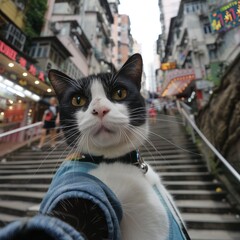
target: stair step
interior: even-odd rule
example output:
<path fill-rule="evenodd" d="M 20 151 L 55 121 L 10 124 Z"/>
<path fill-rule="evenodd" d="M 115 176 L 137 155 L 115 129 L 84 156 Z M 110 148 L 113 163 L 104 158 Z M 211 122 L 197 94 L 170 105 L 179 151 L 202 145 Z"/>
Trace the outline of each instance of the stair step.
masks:
<path fill-rule="evenodd" d="M 66 160 L 64 159 L 47 159 L 43 160 L 43 158 L 41 161 L 37 161 L 30 159 L 29 160 L 25 160 L 9 161 L 8 160 L 4 163 L 0 163 L 0 169 L 2 165 L 3 166 L 16 166 L 20 165 L 20 166 L 24 165 L 35 166 L 51 164 L 55 163 L 56 164 L 57 164 L 61 163 Z"/>
<path fill-rule="evenodd" d="M 34 169 L 32 170 L 41 169 L 54 169 L 58 168 L 61 163 L 57 163 L 53 164 L 49 163 L 48 164 L 44 163 L 45 164 L 38 163 L 37 167 L 36 165 L 8 165 L 4 165 L 6 166 L 0 165 L 0 171 L 4 170 L 4 171 L 9 170 L 13 170 L 30 169 Z"/>
<path fill-rule="evenodd" d="M 189 153 L 193 155 L 201 156 L 196 150 L 194 151 L 193 149 L 193 151 L 189 149 L 184 151 L 185 150 L 178 149 L 172 150 L 174 149 L 161 149 L 158 151 L 156 151 L 156 149 L 152 151 L 151 152 L 146 150 L 147 151 L 144 151 L 140 150 L 141 156 L 143 157 L 148 156 L 152 156 L 167 155 L 165 154 L 170 155 L 176 155 L 176 153 L 179 154 L 189 154 Z"/>
<path fill-rule="evenodd" d="M 195 160 L 196 159 L 202 159 L 202 157 L 197 155 L 194 155 L 194 156 L 190 154 L 180 154 L 168 155 L 163 154 L 155 156 L 148 155 L 150 156 L 144 156 L 144 160 L 146 161 L 153 160 L 170 160 L 191 159 Z"/>
<path fill-rule="evenodd" d="M 219 192 L 208 190 L 170 190 L 169 192 L 175 197 L 173 198 L 177 200 L 180 199 L 193 199 L 191 200 L 199 199 L 203 200 L 208 199 L 213 199 L 215 200 L 222 199 L 225 197 L 226 193 L 222 191 L 223 192 Z"/>
<path fill-rule="evenodd" d="M 45 194 L 46 193 L 41 192 L 37 192 L 23 191 L 13 191 L 15 192 L 9 191 L 0 191 L 0 199 L 3 200 L 13 200 L 26 201 L 30 202 L 39 203 L 42 199 Z"/>
<path fill-rule="evenodd" d="M 41 182 L 42 183 L 48 183 L 48 185 L 51 181 L 53 176 L 53 174 L 40 174 L 36 175 L 34 174 L 32 175 L 24 175 L 6 176 L 0 176 L 0 183 L 15 183 L 20 184 L 20 183 L 24 184 L 37 183 Z"/>
<path fill-rule="evenodd" d="M 198 172 L 202 172 L 207 171 L 207 169 L 206 165 L 182 165 L 168 166 L 164 165 L 166 166 L 155 166 L 154 168 L 155 170 L 159 170 L 161 172 L 166 172 L 187 171 L 187 170 L 191 172 L 198 171 Z"/>
<path fill-rule="evenodd" d="M 240 238 L 240 231 L 233 231 L 215 230 L 217 229 L 211 230 L 200 230 L 202 229 L 194 230 L 191 229 L 189 230 L 188 231 L 189 236 L 190 234 L 191 240 L 239 240 Z"/>
<path fill-rule="evenodd" d="M 33 191 L 38 192 L 38 191 L 42 192 L 46 192 L 48 190 L 49 184 L 44 184 L 40 182 L 37 184 L 28 184 L 30 183 L 22 184 L 0 184 L 0 191 L 10 190 L 13 191 Z"/>
<path fill-rule="evenodd" d="M 205 181 L 163 181 L 163 183 L 168 190 L 207 190 L 205 189 L 212 190 L 216 190 L 217 188 L 221 188 L 221 184 L 219 182 Z"/>
<path fill-rule="evenodd" d="M 199 173 L 195 172 L 165 172 L 155 171 L 158 172 L 160 176 L 163 181 L 184 181 L 182 180 L 189 181 L 195 181 L 200 180 L 205 181 L 209 181 L 213 180 L 213 176 L 211 174 L 204 172 Z"/>
<path fill-rule="evenodd" d="M 44 169 L 36 168 L 35 170 L 31 169 L 27 169 L 11 170 L 0 170 L 0 174 L 1 176 L 8 175 L 6 176 L 15 175 L 20 175 L 24 174 L 28 175 L 35 174 L 52 174 L 56 172 L 57 168 L 56 167 L 52 169 Z"/>
<path fill-rule="evenodd" d="M 177 160 L 167 160 L 169 161 L 163 160 L 148 160 L 144 159 L 144 156 L 143 158 L 144 160 L 152 166 L 154 167 L 156 166 L 160 166 L 164 165 L 163 166 L 167 165 L 168 166 L 176 165 L 191 164 L 193 165 L 197 164 L 195 165 L 206 163 L 203 160 L 199 159 L 193 159 L 195 160 L 191 159 Z"/>
<path fill-rule="evenodd" d="M 182 217 L 184 220 L 186 224 L 188 229 L 202 229 L 200 230 L 207 229 L 223 229 L 235 231 L 239 231 L 240 221 L 240 219 L 235 216 L 236 215 L 228 214 L 217 214 L 197 213 L 182 213 Z"/>
<path fill-rule="evenodd" d="M 34 161 L 46 161 L 52 159 L 59 159 L 60 156 L 62 160 L 62 158 L 66 157 L 64 156 L 59 155 L 61 154 L 56 155 L 40 154 L 39 155 L 31 156 L 32 157 L 26 156 L 21 156 L 9 157 L 8 156 L 7 161 L 19 161 L 23 160 Z"/>
<path fill-rule="evenodd" d="M 231 207 L 228 203 L 223 201 L 203 200 L 195 200 L 189 199 L 191 200 L 175 200 L 175 203 L 176 205 L 179 209 L 181 213 L 230 213 L 232 212 L 232 208 Z"/>
<path fill-rule="evenodd" d="M 20 201 L 0 200 L 0 212 L 3 213 L 19 216 L 19 217 L 23 216 L 27 212 L 30 207 L 34 205 L 34 203 Z"/>

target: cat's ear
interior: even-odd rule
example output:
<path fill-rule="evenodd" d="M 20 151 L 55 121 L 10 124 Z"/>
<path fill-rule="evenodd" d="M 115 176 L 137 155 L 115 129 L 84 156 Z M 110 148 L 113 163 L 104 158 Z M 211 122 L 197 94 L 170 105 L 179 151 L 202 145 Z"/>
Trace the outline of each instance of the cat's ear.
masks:
<path fill-rule="evenodd" d="M 132 55 L 126 62 L 119 71 L 117 76 L 121 76 L 122 75 L 133 81 L 135 83 L 139 90 L 141 89 L 141 81 L 142 75 L 143 63 L 142 58 L 140 54 L 136 53 L 137 54 Z"/>
<path fill-rule="evenodd" d="M 60 71 L 54 69 L 50 69 L 48 73 L 48 77 L 51 83 L 53 88 L 54 88 L 55 92 L 58 97 L 58 98 L 62 98 L 61 97 L 66 90 L 72 83 L 74 80 L 65 74 Z"/>

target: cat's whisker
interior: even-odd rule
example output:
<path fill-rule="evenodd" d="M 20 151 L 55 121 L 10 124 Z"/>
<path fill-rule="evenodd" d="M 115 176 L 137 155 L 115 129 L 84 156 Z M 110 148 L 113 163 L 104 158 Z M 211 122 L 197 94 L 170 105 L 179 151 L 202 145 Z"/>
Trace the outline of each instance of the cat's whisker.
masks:
<path fill-rule="evenodd" d="M 156 118 L 155 121 L 158 122 L 169 122 L 178 124 L 183 125 L 185 124 L 181 121 L 175 121 L 166 119 L 162 119 Z M 130 120 L 141 120 L 142 118 L 137 117 L 139 116 L 135 117 L 134 116 L 130 118 L 132 119 Z M 148 120 L 152 120 L 152 118 L 151 117 L 147 117 L 144 119 Z"/>
<path fill-rule="evenodd" d="M 141 131 L 136 128 L 132 126 L 129 126 L 128 130 L 131 131 L 140 136 L 140 138 L 145 140 L 162 158 L 164 160 L 166 160 L 162 154 L 160 153 L 162 152 L 159 152 L 152 142 L 144 135 L 143 135 Z M 143 144 L 144 148 L 150 153 L 152 154 L 150 155 L 154 158 L 152 159 L 155 160 L 153 155 L 148 149 L 145 144 Z"/>
<path fill-rule="evenodd" d="M 161 136 L 162 135 L 156 134 L 156 133 L 149 130 L 149 134 L 151 135 L 151 134 L 160 138 L 164 140 L 175 147 L 185 152 L 193 154 L 199 156 L 201 156 L 201 154 L 188 150 L 177 145 L 173 143 L 173 142 L 166 138 Z"/>

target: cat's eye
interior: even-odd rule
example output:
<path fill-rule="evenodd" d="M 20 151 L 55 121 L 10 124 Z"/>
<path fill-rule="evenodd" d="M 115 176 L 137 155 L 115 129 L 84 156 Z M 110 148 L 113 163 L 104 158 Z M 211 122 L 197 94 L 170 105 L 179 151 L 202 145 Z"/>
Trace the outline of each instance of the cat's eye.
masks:
<path fill-rule="evenodd" d="M 86 97 L 81 95 L 75 95 L 74 97 L 73 95 L 72 101 L 72 105 L 74 106 L 81 107 L 85 105 L 87 101 Z"/>
<path fill-rule="evenodd" d="M 117 100 L 117 101 L 125 99 L 127 95 L 127 90 L 123 88 L 119 88 L 119 89 L 114 90 L 112 94 L 112 99 Z"/>

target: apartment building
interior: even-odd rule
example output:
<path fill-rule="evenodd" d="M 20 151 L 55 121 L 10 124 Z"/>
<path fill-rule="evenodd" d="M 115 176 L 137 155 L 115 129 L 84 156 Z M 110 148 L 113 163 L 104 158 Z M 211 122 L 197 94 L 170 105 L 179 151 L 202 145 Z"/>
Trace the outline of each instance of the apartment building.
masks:
<path fill-rule="evenodd" d="M 169 96 L 187 97 L 190 103 L 195 96 L 198 100 L 199 109 L 207 102 L 212 89 L 215 85 L 219 84 L 219 80 L 225 69 L 235 58 L 240 53 L 239 42 L 239 27 L 233 27 L 229 27 L 230 22 L 226 23 L 227 28 L 218 31 L 213 29 L 214 24 L 218 23 L 218 19 L 211 18 L 211 14 L 216 17 L 215 11 L 222 12 L 224 18 L 227 10 L 231 8 L 237 11 L 238 5 L 238 1 L 231 1 L 220 6 L 218 1 L 181 0 L 180 7 L 177 16 L 171 19 L 168 37 L 165 47 L 165 52 L 161 63 L 175 63 L 176 69 L 164 71 L 164 82 L 162 86 L 162 95 Z M 231 20 L 233 26 L 237 25 L 237 23 L 234 24 L 234 16 Z"/>
<path fill-rule="evenodd" d="M 130 25 L 131 25 L 129 16 L 124 14 L 115 14 L 114 17 L 114 23 L 112 27 L 112 33 L 114 44 L 112 55 L 113 62 L 117 69 L 118 69 L 126 62 L 129 57 L 133 52 L 133 38 L 132 38 Z"/>
<path fill-rule="evenodd" d="M 111 61 L 111 50 L 112 46 L 111 35 L 111 25 L 113 22 L 113 18 L 107 0 L 78 0 L 76 1 L 48 0 L 48 9 L 45 16 L 46 21 L 42 31 L 40 37 L 32 40 L 34 43 L 29 53 L 34 56 L 43 45 L 45 46 L 47 54 L 41 57 L 39 64 L 43 69 L 47 70 L 51 68 L 57 68 L 63 71 L 70 76 L 76 79 L 90 74 L 102 72 L 112 68 Z M 62 47 L 58 45 L 62 43 Z"/>

